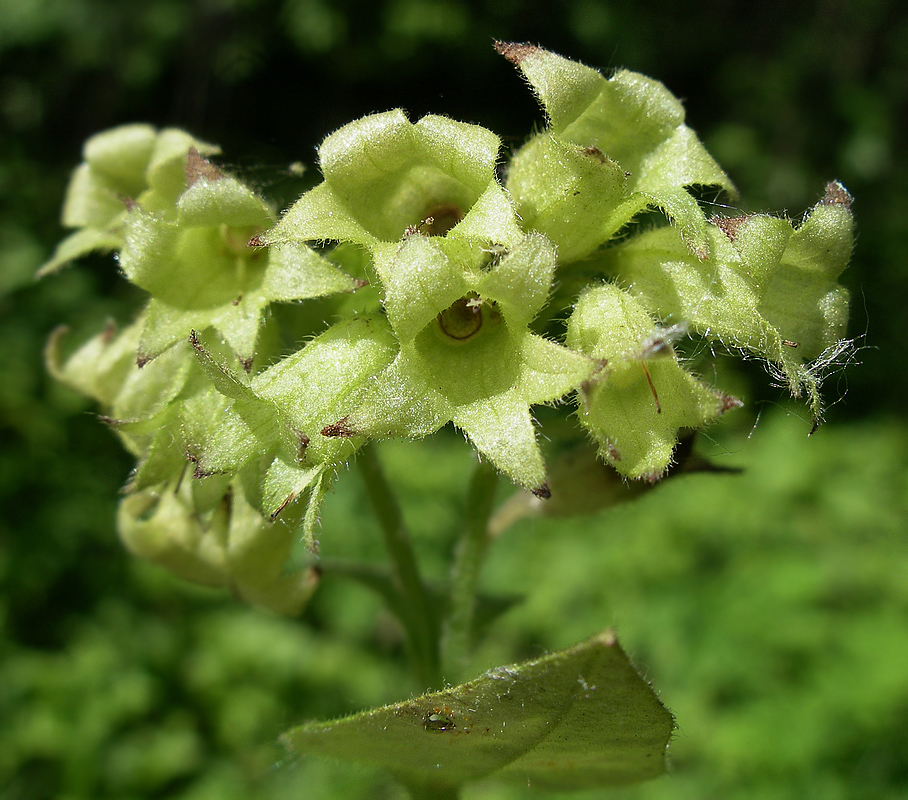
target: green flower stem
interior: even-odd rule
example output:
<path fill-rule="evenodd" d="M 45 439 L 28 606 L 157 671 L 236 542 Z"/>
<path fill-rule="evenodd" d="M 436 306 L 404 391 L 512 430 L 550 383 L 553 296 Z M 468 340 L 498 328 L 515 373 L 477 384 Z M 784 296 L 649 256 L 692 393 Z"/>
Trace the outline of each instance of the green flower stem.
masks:
<path fill-rule="evenodd" d="M 421 685 L 434 688 L 441 685 L 441 678 L 437 640 L 437 624 L 426 587 L 421 578 L 399 505 L 385 476 L 373 447 L 367 447 L 361 450 L 357 458 L 357 464 L 363 477 L 369 498 L 378 519 L 393 566 L 393 582 L 403 600 L 401 617 L 407 636 L 413 670 Z"/>
<path fill-rule="evenodd" d="M 480 571 L 489 540 L 488 523 L 492 512 L 497 483 L 497 471 L 491 463 L 482 460 L 474 470 L 468 490 L 464 533 L 457 546 L 451 576 L 449 613 L 445 622 L 442 638 L 442 655 L 445 677 L 448 681 L 455 681 L 462 677 L 470 649 L 478 580 Z"/>

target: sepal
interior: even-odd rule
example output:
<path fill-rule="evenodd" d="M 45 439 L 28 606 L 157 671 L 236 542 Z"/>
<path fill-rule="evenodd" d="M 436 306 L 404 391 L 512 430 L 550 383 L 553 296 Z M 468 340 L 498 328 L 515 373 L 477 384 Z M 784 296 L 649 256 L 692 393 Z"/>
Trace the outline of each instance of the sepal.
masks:
<path fill-rule="evenodd" d="M 599 149 L 561 141 L 546 132 L 536 136 L 515 154 L 509 165 L 507 186 L 515 198 L 521 218 L 527 228 L 540 231 L 558 245 L 561 263 L 570 263 L 587 255 L 614 235 L 645 203 L 631 201 L 627 188 L 627 176 L 619 164 L 603 155 Z"/>
<path fill-rule="evenodd" d="M 213 355 L 197 338 L 192 342 L 196 355 L 217 392 L 225 399 L 224 405 L 208 404 L 204 407 L 187 407 L 182 425 L 199 479 L 214 474 L 245 475 L 247 497 L 263 515 L 272 518 L 302 517 L 303 535 L 309 549 L 314 549 L 318 505 L 338 468 L 365 442 L 362 438 L 321 436 L 321 431 L 341 415 L 344 409 L 356 405 L 374 377 L 386 367 L 395 355 L 398 346 L 386 322 L 378 316 L 358 318 L 337 324 L 290 356 L 250 378 Z"/>
<path fill-rule="evenodd" d="M 123 330 L 119 332 L 112 320 L 104 330 L 84 343 L 67 358 L 63 358 L 62 351 L 66 328 L 57 329 L 50 337 L 45 352 L 48 369 L 55 378 L 76 391 L 100 403 L 108 417 L 118 420 L 131 420 L 152 416 L 169 403 L 182 391 L 190 373 L 193 361 L 188 347 L 177 347 L 152 368 L 140 369 L 136 364 L 135 355 L 145 317 L 141 318 Z"/>
<path fill-rule="evenodd" d="M 403 240 L 392 257 L 377 264 L 385 294 L 384 305 L 390 323 L 402 343 L 408 343 L 433 320 L 447 308 L 471 289 L 471 276 L 462 263 L 452 259 L 436 238 L 415 234 Z"/>

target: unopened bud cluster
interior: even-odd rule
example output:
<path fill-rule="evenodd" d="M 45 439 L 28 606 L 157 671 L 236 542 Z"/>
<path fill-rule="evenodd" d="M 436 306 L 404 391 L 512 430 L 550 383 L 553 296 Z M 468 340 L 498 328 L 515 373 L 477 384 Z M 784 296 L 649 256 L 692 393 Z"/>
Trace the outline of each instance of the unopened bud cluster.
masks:
<path fill-rule="evenodd" d="M 684 121 L 683 107 L 660 82 L 622 70 L 610 77 L 534 46 L 499 44 L 497 49 L 520 69 L 544 107 L 548 125 L 515 153 L 499 178 L 500 140 L 485 128 L 431 115 L 413 123 L 401 110 L 367 116 L 329 135 L 318 151 L 323 180 L 280 217 L 259 194 L 211 162 L 218 149 L 178 131 L 131 124 L 91 138 L 65 198 L 64 224 L 74 229 L 41 272 L 51 272 L 92 251 L 114 252 L 123 275 L 150 295 L 142 315 L 122 330 L 108 328 L 64 359 L 59 334 L 49 344 L 50 367 L 60 379 L 103 404 L 106 418 L 138 460 L 120 510 L 120 531 L 129 548 L 192 580 L 229 587 L 250 601 L 293 614 L 311 594 L 315 575 L 285 573 L 286 560 L 300 532 L 312 549 L 320 502 L 338 470 L 370 439 L 425 437 L 452 422 L 499 471 L 541 499 L 551 495 L 532 408 L 562 402 L 603 460 L 627 478 L 655 482 L 669 469 L 680 433 L 701 428 L 740 402 L 691 374 L 674 351 L 679 341 L 692 336 L 765 361 L 796 396 L 804 394 L 819 417 L 818 363 L 843 340 L 849 297 L 837 282 L 853 247 L 849 194 L 836 182 L 798 224 L 774 215 L 709 218 L 690 190 L 694 186 L 734 194 L 733 185 Z M 332 296 L 331 313 L 301 327 L 297 341 L 284 341 L 269 306 Z M 662 212 L 662 226 L 633 226 L 644 211 Z"/>

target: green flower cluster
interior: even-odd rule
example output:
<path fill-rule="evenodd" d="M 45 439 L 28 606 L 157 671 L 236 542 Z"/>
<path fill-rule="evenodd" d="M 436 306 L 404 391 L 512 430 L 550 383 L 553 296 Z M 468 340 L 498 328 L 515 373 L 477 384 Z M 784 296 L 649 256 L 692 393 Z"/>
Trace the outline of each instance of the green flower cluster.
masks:
<path fill-rule="evenodd" d="M 805 393 L 819 418 L 819 366 L 843 340 L 849 297 L 837 281 L 853 247 L 849 194 L 836 182 L 800 223 L 767 215 L 709 219 L 690 190 L 695 186 L 734 193 L 732 184 L 684 121 L 683 106 L 661 83 L 625 70 L 606 78 L 595 70 L 531 45 L 497 44 L 498 51 L 517 65 L 545 108 L 548 123 L 499 170 L 501 141 L 487 129 L 432 115 L 412 123 L 401 110 L 367 116 L 332 133 L 318 149 L 323 180 L 279 218 L 265 200 L 207 159 L 216 149 L 181 133 L 136 124 L 91 138 L 66 200 L 63 223 L 76 229 L 42 270 L 47 273 L 92 250 L 116 251 L 123 274 L 151 296 L 140 318 L 120 333 L 109 328 L 64 360 L 57 335 L 48 350 L 55 375 L 103 404 L 108 420 L 138 461 L 119 514 L 122 534 L 129 548 L 196 581 L 230 587 L 251 601 L 293 614 L 315 586 L 313 574 L 284 574 L 284 564 L 299 530 L 313 550 L 319 504 L 339 467 L 370 439 L 427 436 L 452 422 L 498 470 L 541 499 L 550 496 L 547 470 L 538 444 L 532 406 L 567 402 L 601 458 L 626 478 L 656 481 L 670 468 L 680 433 L 705 426 L 740 402 L 702 382 L 683 365 L 673 345 L 693 335 L 766 362 L 796 396 Z M 331 295 L 341 319 L 302 331 L 302 342 L 281 343 L 270 305 Z M 634 223 L 646 211 L 660 212 L 667 224 L 645 228 Z"/>

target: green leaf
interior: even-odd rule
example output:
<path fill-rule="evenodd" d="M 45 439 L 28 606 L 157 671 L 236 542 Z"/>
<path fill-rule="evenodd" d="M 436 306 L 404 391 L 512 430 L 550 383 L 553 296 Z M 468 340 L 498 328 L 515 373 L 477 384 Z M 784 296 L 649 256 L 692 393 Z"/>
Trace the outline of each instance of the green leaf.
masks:
<path fill-rule="evenodd" d="M 574 647 L 522 664 L 495 668 L 469 683 L 331 722 L 310 722 L 288 732 L 281 738 L 292 753 L 305 756 L 318 756 L 388 768 L 407 786 L 426 794 L 433 789 L 446 792 L 470 780 L 494 776 L 507 777 L 531 786 L 572 789 L 614 786 L 653 778 L 665 772 L 665 751 L 674 726 L 672 716 L 633 667 L 610 630 Z"/>

